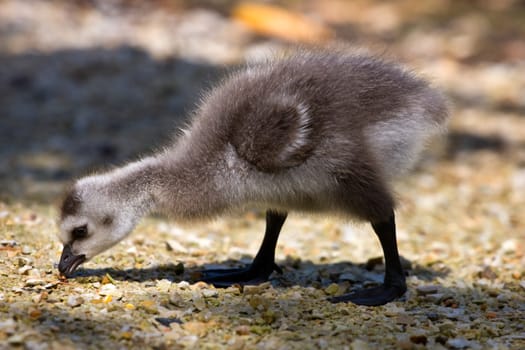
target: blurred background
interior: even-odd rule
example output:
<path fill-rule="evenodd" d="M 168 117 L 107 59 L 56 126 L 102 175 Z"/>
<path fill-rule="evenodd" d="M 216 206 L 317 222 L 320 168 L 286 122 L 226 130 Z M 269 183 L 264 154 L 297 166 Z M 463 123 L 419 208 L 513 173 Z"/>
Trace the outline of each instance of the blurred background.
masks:
<path fill-rule="evenodd" d="M 150 152 L 169 141 L 177 127 L 195 106 L 203 89 L 208 88 L 229 68 L 291 45 L 327 45 L 337 42 L 364 47 L 406 63 L 444 89 L 454 104 L 454 113 L 446 149 L 429 161 L 452 162 L 465 172 L 471 164 L 491 172 L 482 180 L 489 181 L 494 174 L 505 170 L 499 164 L 513 163 L 511 180 L 522 190 L 525 186 L 525 6 L 522 1 L 504 0 L 455 1 L 437 0 L 424 1 L 408 0 L 397 1 L 293 0 L 248 2 L 224 0 L 77 0 L 0 0 L 0 198 L 5 201 L 52 201 L 61 193 L 68 180 L 92 170 L 120 164 L 141 154 Z"/>

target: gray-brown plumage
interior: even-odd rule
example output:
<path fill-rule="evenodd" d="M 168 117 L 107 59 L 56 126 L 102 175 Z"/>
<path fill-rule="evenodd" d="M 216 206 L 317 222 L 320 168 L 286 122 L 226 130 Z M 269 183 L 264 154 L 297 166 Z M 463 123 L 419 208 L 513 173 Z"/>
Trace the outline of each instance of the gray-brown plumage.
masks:
<path fill-rule="evenodd" d="M 411 166 L 430 137 L 444 128 L 448 115 L 445 98 L 424 81 L 396 65 L 366 54 L 320 51 L 298 51 L 286 58 L 251 65 L 231 75 L 208 94 L 195 112 L 190 126 L 178 140 L 162 152 L 108 173 L 79 179 L 63 204 L 60 237 L 65 245 L 59 268 L 64 274 L 71 274 L 78 265 L 123 239 L 142 216 L 151 211 L 163 211 L 180 220 L 208 218 L 246 207 L 259 207 L 267 210 L 267 228 L 263 244 L 252 265 L 245 269 L 205 272 L 206 279 L 218 285 L 237 283 L 256 283 L 266 279 L 273 270 L 278 269 L 274 262 L 274 250 L 281 227 L 289 210 L 323 212 L 370 221 L 381 242 L 386 260 L 385 285 L 344 296 L 334 301 L 352 301 L 359 304 L 374 305 L 383 304 L 403 294 L 406 288 L 395 241 L 394 201 L 390 186 L 393 179 L 403 175 Z"/>

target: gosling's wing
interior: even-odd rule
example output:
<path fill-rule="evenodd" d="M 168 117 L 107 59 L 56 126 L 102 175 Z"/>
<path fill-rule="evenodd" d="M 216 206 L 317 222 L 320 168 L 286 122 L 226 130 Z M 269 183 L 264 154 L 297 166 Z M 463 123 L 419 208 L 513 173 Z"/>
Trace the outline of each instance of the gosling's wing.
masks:
<path fill-rule="evenodd" d="M 254 166 L 259 170 L 265 172 L 273 172 L 297 166 L 305 162 L 312 153 L 317 141 L 315 122 L 308 105 L 291 98 L 281 97 L 264 101 L 256 101 L 249 107 L 243 115 L 239 115 L 232 128 L 231 142 L 240 157 Z"/>

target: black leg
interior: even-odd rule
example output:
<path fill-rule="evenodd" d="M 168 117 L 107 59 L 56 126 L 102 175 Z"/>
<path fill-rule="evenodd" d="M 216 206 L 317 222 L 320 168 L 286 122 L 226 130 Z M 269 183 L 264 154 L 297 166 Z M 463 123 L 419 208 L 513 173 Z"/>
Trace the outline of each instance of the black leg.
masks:
<path fill-rule="evenodd" d="M 261 283 L 267 281 L 270 275 L 274 270 L 282 274 L 282 270 L 275 264 L 275 251 L 280 231 L 287 217 L 287 213 L 280 213 L 269 209 L 266 213 L 266 228 L 264 238 L 260 248 L 251 265 L 243 268 L 235 269 L 217 269 L 204 271 L 204 276 L 203 280 L 213 284 L 217 287 L 226 287 L 235 284 L 240 284 L 244 285 Z"/>
<path fill-rule="evenodd" d="M 384 284 L 378 287 L 358 290 L 352 293 L 330 299 L 333 302 L 344 302 L 349 301 L 359 305 L 364 305 L 373 306 L 382 305 L 394 300 L 404 294 L 407 288 L 406 285 L 405 275 L 401 265 L 396 240 L 395 217 L 393 211 L 392 214 L 386 221 L 372 223 L 372 226 L 380 241 L 383 250 L 385 261 L 385 271 Z"/>

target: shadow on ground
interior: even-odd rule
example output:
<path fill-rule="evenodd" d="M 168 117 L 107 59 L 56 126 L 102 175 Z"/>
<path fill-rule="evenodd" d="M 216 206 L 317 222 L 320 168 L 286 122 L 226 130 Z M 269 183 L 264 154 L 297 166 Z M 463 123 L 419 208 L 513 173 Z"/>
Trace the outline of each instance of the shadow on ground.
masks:
<path fill-rule="evenodd" d="M 304 287 L 313 286 L 319 287 L 326 286 L 331 283 L 348 282 L 352 284 L 373 283 L 381 283 L 383 279 L 384 267 L 380 259 L 372 259 L 364 264 L 357 264 L 349 262 L 329 263 L 315 263 L 311 261 L 301 261 L 288 257 L 284 260 L 276 262 L 283 270 L 283 274 L 273 273 L 270 279 L 275 286 L 286 287 L 297 285 Z M 199 281 L 202 277 L 202 273 L 208 269 L 242 267 L 239 261 L 227 260 L 187 268 L 174 264 L 168 264 L 142 268 L 118 269 L 110 267 L 104 268 L 80 268 L 73 274 L 72 278 L 89 279 L 93 277 L 100 278 L 108 274 L 115 280 L 126 280 L 140 282 L 153 281 L 161 279 L 166 279 L 172 282 L 189 281 L 193 283 Z M 450 269 L 440 263 L 430 267 L 414 264 L 403 258 L 404 264 L 409 267 L 405 269 L 408 276 L 413 275 L 422 280 L 429 281 L 439 278 L 444 278 L 450 273 Z M 243 257 L 242 261 L 250 260 Z M 369 261 L 378 261 L 372 263 Z"/>
<path fill-rule="evenodd" d="M 48 203 L 54 200 L 69 180 L 96 169 L 104 169 L 152 152 L 169 142 L 195 106 L 204 89 L 211 86 L 223 73 L 222 68 L 198 62 L 192 62 L 177 58 L 157 59 L 141 49 L 127 46 L 112 49 L 100 48 L 60 50 L 48 53 L 37 52 L 14 55 L 0 54 L 0 191 L 2 200 L 10 200 Z"/>

